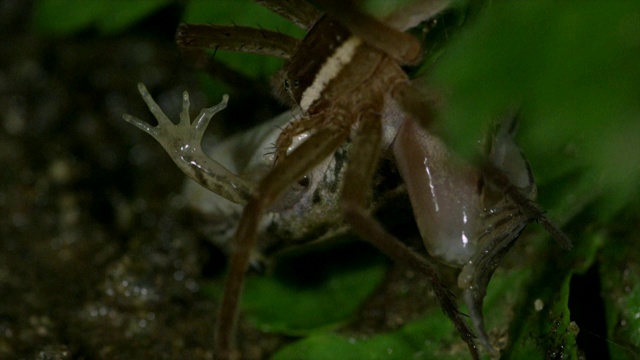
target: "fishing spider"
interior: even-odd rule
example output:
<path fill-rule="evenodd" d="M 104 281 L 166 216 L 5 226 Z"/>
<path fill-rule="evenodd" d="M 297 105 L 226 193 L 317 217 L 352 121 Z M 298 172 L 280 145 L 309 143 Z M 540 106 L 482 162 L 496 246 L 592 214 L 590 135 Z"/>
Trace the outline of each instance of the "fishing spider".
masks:
<path fill-rule="evenodd" d="M 392 236 L 369 214 L 368 199 L 376 166 L 383 149 L 391 148 L 398 169 L 406 185 L 425 246 L 432 257 L 462 269 L 458 280 L 477 335 L 484 346 L 495 354 L 484 328 L 482 304 L 488 282 L 499 261 L 515 241 L 527 223 L 535 219 L 566 246 L 570 241 L 546 219 L 534 201 L 536 190 L 528 163 L 513 141 L 516 121 L 508 120 L 501 125 L 490 142 L 490 150 L 479 168 L 460 163 L 450 154 L 441 140 L 426 131 L 432 118 L 432 103 L 409 79 L 400 65 L 416 65 L 422 58 L 422 49 L 418 40 L 404 31 L 438 14 L 450 5 L 450 0 L 417 1 L 393 13 L 382 21 L 365 14 L 351 1 L 323 0 L 315 1 L 326 13 L 321 12 L 304 0 L 257 0 L 263 5 L 309 31 L 303 40 L 297 40 L 277 32 L 238 26 L 180 25 L 176 41 L 184 50 L 204 48 L 250 52 L 285 58 L 285 66 L 274 78 L 276 94 L 302 115 L 286 125 L 277 138 L 273 168 L 256 184 L 232 173 L 202 152 L 199 142 L 208 122 L 215 113 L 226 106 L 227 97 L 218 106 L 203 110 L 192 125 L 188 115 L 189 99 L 185 91 L 179 125 L 175 126 L 165 116 L 143 86 L 139 87 L 142 96 L 159 123 L 156 128 L 126 114 L 125 119 L 155 137 L 165 148 L 183 171 L 212 191 L 234 202 L 246 204 L 231 246 L 230 268 L 216 325 L 215 350 L 219 359 L 235 358 L 234 341 L 239 302 L 251 253 L 258 239 L 263 215 L 278 203 L 279 198 L 346 143 L 350 141 L 348 166 L 341 175 L 341 210 L 346 221 L 358 236 L 368 241 L 394 260 L 412 265 L 428 277 L 443 311 L 450 318 L 475 359 L 479 357 L 473 334 L 459 312 L 453 295 L 440 279 L 433 263 Z M 382 128 L 390 123 L 395 132 L 391 138 L 382 136 Z M 293 140 L 302 135 L 307 137 L 298 143 Z"/>

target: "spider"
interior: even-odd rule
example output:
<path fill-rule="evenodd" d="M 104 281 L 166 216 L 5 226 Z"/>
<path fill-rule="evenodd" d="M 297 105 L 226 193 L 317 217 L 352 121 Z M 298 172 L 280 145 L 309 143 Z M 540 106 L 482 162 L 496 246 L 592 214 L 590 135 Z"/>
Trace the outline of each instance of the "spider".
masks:
<path fill-rule="evenodd" d="M 474 359 L 479 358 L 473 334 L 459 312 L 453 295 L 440 279 L 433 262 L 411 249 L 386 231 L 369 213 L 368 199 L 376 166 L 383 149 L 391 148 L 399 171 L 407 187 L 418 226 L 429 254 L 442 262 L 461 268 L 458 284 L 463 292 L 477 336 L 488 351 L 494 353 L 484 327 L 482 303 L 488 282 L 499 261 L 529 222 L 536 219 L 562 244 L 569 245 L 568 239 L 550 223 L 535 202 L 536 190 L 528 163 L 513 141 L 516 123 L 513 117 L 501 124 L 490 141 L 487 157 L 478 168 L 459 162 L 447 150 L 443 142 L 426 131 L 433 116 L 433 103 L 407 76 L 400 66 L 417 64 L 423 55 L 419 41 L 404 31 L 438 14 L 450 5 L 448 0 L 417 1 L 393 13 L 382 22 L 363 12 L 351 1 L 316 1 L 326 12 L 321 12 L 304 0 L 263 0 L 258 2 L 309 31 L 301 42 L 276 32 L 237 26 L 180 25 L 176 40 L 183 49 L 206 48 L 251 52 L 285 58 L 285 67 L 274 77 L 275 93 L 301 114 L 287 124 L 278 136 L 272 168 L 256 183 L 234 174 L 202 152 L 200 138 L 212 116 L 226 106 L 227 98 L 219 105 L 202 111 L 192 125 L 188 115 L 189 99 L 185 91 L 179 126 L 173 126 L 141 84 L 139 90 L 159 124 L 156 128 L 128 115 L 125 119 L 155 137 L 165 148 L 183 171 L 212 191 L 244 207 L 231 247 L 229 271 L 216 325 L 215 348 L 217 357 L 223 359 L 235 357 L 234 336 L 245 273 L 260 232 L 262 216 L 271 209 L 299 204 L 305 197 L 309 173 L 326 171 L 331 155 L 349 143 L 348 164 L 338 175 L 341 188 L 339 206 L 344 219 L 358 236 L 368 241 L 394 260 L 410 264 L 428 277 L 442 309 L 452 321 Z M 393 128 L 393 136 L 383 136 L 383 128 Z M 291 193 L 292 184 L 301 185 Z"/>

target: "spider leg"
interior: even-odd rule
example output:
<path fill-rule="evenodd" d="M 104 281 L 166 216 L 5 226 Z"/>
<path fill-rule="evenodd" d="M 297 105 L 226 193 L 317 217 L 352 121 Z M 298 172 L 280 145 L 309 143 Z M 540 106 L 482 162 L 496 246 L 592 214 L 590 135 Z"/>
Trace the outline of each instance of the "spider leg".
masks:
<path fill-rule="evenodd" d="M 360 38 L 366 43 L 383 52 L 394 59 L 404 64 L 416 64 L 422 59 L 422 49 L 418 40 L 412 35 L 401 31 L 387 24 L 360 10 L 352 0 L 347 1 L 343 0 L 318 0 L 317 2 L 322 6 L 331 17 L 335 19 L 343 25 L 354 35 Z M 450 2 L 445 0 L 435 1 L 433 9 L 435 10 L 439 9 L 438 4 L 444 8 Z M 397 24 L 401 21 L 394 20 Z"/>
<path fill-rule="evenodd" d="M 267 102 L 271 102 L 272 107 L 279 105 L 276 101 L 272 99 L 272 92 L 270 87 L 261 82 L 257 82 L 253 79 L 236 70 L 222 62 L 215 59 L 214 56 L 199 48 L 183 48 L 182 55 L 186 58 L 188 63 L 196 69 L 205 71 L 211 76 L 218 79 L 226 84 L 230 87 L 232 94 L 232 98 L 240 103 L 243 103 L 242 98 L 249 94 L 254 98 Z M 260 105 L 254 105 L 254 107 L 260 107 Z"/>
<path fill-rule="evenodd" d="M 567 235 L 549 220 L 545 215 L 543 210 L 534 200 L 537 193 L 531 167 L 520 149 L 515 145 L 514 138 L 518 123 L 518 113 L 512 110 L 511 115 L 506 117 L 499 125 L 490 143 L 486 159 L 481 162 L 480 169 L 488 183 L 492 185 L 509 198 L 530 221 L 535 220 L 565 249 L 571 249 L 571 242 Z"/>
<path fill-rule="evenodd" d="M 243 211 L 234 240 L 231 245 L 231 255 L 229 271 L 220 308 L 217 319 L 215 338 L 215 350 L 218 359 L 227 359 L 233 357 L 235 327 L 238 314 L 238 309 L 251 249 L 255 246 L 260 228 L 260 221 L 264 213 L 290 185 L 294 183 L 335 151 L 346 139 L 349 133 L 349 127 L 342 127 L 335 126 L 322 129 L 311 136 L 290 154 L 287 158 L 275 165 L 273 169 L 261 181 Z"/>
<path fill-rule="evenodd" d="M 286 157 L 290 147 L 292 144 L 295 136 L 299 135 L 311 130 L 319 128 L 324 121 L 326 121 L 326 117 L 324 113 L 320 113 L 309 116 L 305 116 L 295 121 L 289 123 L 282 131 L 277 140 L 276 144 L 275 163 L 276 163 L 282 160 Z"/>
<path fill-rule="evenodd" d="M 400 83 L 394 89 L 391 95 L 401 108 L 406 113 L 424 129 L 429 129 L 434 118 L 436 118 L 436 112 L 441 102 L 440 96 L 434 91 L 430 91 L 429 87 L 416 79 Z"/>
<path fill-rule="evenodd" d="M 418 25 L 422 22 L 426 21 L 445 10 L 451 5 L 452 1 L 450 0 L 439 0 L 437 1 L 416 1 L 404 6 L 385 17 L 384 21 L 388 26 L 401 31 L 405 31 Z"/>
<path fill-rule="evenodd" d="M 437 298 L 441 305 L 444 312 L 451 320 L 462 338 L 467 344 L 474 359 L 479 359 L 473 335 L 458 309 L 454 296 L 444 285 L 437 272 L 426 259 L 405 245 L 401 241 L 390 234 L 369 214 L 366 203 L 369 189 L 371 189 L 373 174 L 375 170 L 380 149 L 381 133 L 381 123 L 378 113 L 369 112 L 363 116 L 360 122 L 358 131 L 351 148 L 349 165 L 345 173 L 343 192 L 343 210 L 345 214 L 345 218 L 359 236 L 372 244 L 395 261 L 410 264 L 425 274 L 429 279 Z"/>
<path fill-rule="evenodd" d="M 530 220 L 534 220 L 540 224 L 554 239 L 564 249 L 570 249 L 572 246 L 571 241 L 568 236 L 545 216 L 544 212 L 537 203 L 523 194 L 518 188 L 513 185 L 506 174 L 489 161 L 486 161 L 481 164 L 481 168 L 486 177 L 496 185 L 501 188 L 504 193 L 511 199 Z"/>
<path fill-rule="evenodd" d="M 253 53 L 287 59 L 291 56 L 299 42 L 297 39 L 275 31 L 241 26 L 207 25 L 202 25 L 180 24 L 176 34 L 176 43 L 181 49 L 196 48 L 207 48 L 215 50 L 223 50 Z"/>
<path fill-rule="evenodd" d="M 287 19 L 303 29 L 310 29 L 316 21 L 322 14 L 307 1 L 303 0 L 256 0 L 257 3 L 267 8 L 273 12 Z"/>

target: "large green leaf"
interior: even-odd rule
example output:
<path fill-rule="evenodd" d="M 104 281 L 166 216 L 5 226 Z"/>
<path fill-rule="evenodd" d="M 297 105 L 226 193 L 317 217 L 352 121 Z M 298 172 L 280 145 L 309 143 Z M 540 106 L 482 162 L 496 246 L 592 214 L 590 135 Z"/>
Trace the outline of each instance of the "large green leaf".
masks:
<path fill-rule="evenodd" d="M 334 329 L 352 319 L 361 305 L 381 283 L 385 276 L 387 265 L 386 259 L 374 250 L 356 240 L 355 244 L 321 247 L 312 247 L 295 256 L 288 255 L 280 258 L 274 274 L 260 276 L 254 275 L 247 278 L 241 305 L 241 310 L 246 318 L 263 331 L 280 333 L 297 336 L 301 336 L 320 331 Z M 222 285 L 216 282 L 206 287 L 205 291 L 213 297 L 220 298 L 222 293 Z"/>
<path fill-rule="evenodd" d="M 637 359 L 640 355 L 640 267 L 638 263 L 638 254 L 640 254 L 640 243 L 637 239 L 637 226 L 636 231 L 625 234 L 611 234 L 609 245 L 604 249 L 600 271 L 602 282 L 602 290 L 606 311 L 607 333 L 612 359 Z"/>
<path fill-rule="evenodd" d="M 489 120 L 502 116 L 514 107 L 522 110 L 520 141 L 531 161 L 535 172 L 545 173 L 571 167 L 585 169 L 585 175 L 580 181 L 589 181 L 593 189 L 605 191 L 610 198 L 603 211 L 610 216 L 632 199 L 637 199 L 640 180 L 640 103 L 640 67 L 636 64 L 640 55 L 640 2 L 566 2 L 548 1 L 526 2 L 503 1 L 486 6 L 451 45 L 431 74 L 432 85 L 446 93 L 446 108 L 439 123 L 440 130 L 451 144 L 462 153 L 469 155 L 475 150 L 475 141 L 482 136 Z"/>
<path fill-rule="evenodd" d="M 354 336 L 341 336 L 334 333 L 322 333 L 310 336 L 282 350 L 273 356 L 273 360 L 283 360 L 306 359 L 310 360 L 337 359 L 420 359 L 434 358 L 435 355 L 440 359 L 457 359 L 467 351 L 465 346 L 452 351 L 443 345 L 454 343 L 457 338 L 452 325 L 440 311 L 431 311 L 421 320 L 408 324 L 401 329 L 391 333 L 378 335 L 367 339 L 359 339 Z"/>
<path fill-rule="evenodd" d="M 157 10 L 166 6 L 171 0 L 138 0 L 134 1 L 118 0 L 93 0 L 89 1 L 77 0 L 40 0 L 35 3 L 34 21 L 37 29 L 44 34 L 60 36 L 67 36 L 93 26 L 104 34 L 112 34 L 126 29 Z"/>
<path fill-rule="evenodd" d="M 248 279 L 246 290 L 243 296 L 242 308 L 246 316 L 263 330 L 295 335 L 305 334 L 323 328 L 334 328 L 338 325 L 342 325 L 353 316 L 364 300 L 370 296 L 383 279 L 386 269 L 383 263 L 372 264 L 372 265 L 354 269 L 333 272 L 326 280 L 315 286 L 292 286 L 273 277 L 252 277 Z"/>

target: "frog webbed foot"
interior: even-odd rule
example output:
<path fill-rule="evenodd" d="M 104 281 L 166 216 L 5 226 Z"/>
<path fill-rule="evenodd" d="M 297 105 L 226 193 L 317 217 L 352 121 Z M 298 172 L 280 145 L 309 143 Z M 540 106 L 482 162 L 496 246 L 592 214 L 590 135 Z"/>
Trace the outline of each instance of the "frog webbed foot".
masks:
<path fill-rule="evenodd" d="M 188 92 L 183 92 L 183 103 L 182 110 L 178 124 L 174 124 L 165 114 L 149 93 L 144 84 L 138 83 L 138 89 L 147 106 L 158 122 L 157 126 L 152 126 L 148 123 L 128 114 L 123 115 L 124 120 L 128 122 L 154 137 L 170 155 L 181 152 L 192 151 L 200 147 L 202 137 L 210 121 L 215 114 L 226 108 L 229 96 L 225 94 L 222 101 L 218 104 L 212 107 L 202 109 L 200 113 L 192 123 L 189 114 L 190 102 Z"/>
<path fill-rule="evenodd" d="M 210 121 L 215 114 L 227 107 L 228 95 L 224 95 L 220 103 L 212 107 L 202 109 L 192 123 L 189 114 L 190 103 L 188 92 L 183 92 L 183 103 L 179 121 L 176 125 L 167 117 L 149 93 L 144 84 L 138 83 L 138 89 L 147 106 L 158 122 L 157 127 L 128 114 L 123 115 L 123 119 L 150 135 L 159 142 L 182 171 L 198 183 L 215 193 L 237 203 L 244 203 L 250 196 L 253 185 L 245 181 L 205 154 L 201 146 L 202 137 Z"/>

